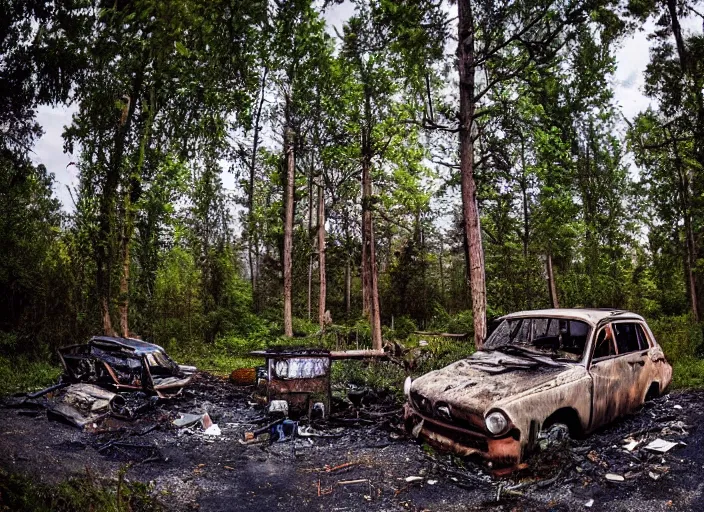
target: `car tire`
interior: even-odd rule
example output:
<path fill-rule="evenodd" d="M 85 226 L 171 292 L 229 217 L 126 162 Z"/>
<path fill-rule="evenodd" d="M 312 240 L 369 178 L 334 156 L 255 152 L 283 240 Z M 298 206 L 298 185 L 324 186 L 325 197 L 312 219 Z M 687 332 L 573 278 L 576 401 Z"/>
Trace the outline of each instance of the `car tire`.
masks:
<path fill-rule="evenodd" d="M 556 422 L 543 428 L 538 435 L 537 446 L 538 450 L 542 452 L 562 447 L 569 443 L 571 437 L 568 425 Z"/>

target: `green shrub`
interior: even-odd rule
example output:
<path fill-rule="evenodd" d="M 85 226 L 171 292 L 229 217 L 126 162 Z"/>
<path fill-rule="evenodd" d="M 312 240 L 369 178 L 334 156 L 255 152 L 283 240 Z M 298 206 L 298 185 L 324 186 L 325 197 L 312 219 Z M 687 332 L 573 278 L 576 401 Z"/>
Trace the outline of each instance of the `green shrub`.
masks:
<path fill-rule="evenodd" d="M 150 488 L 145 484 L 137 482 L 127 482 L 124 478 L 124 470 L 121 471 L 117 481 L 98 480 L 91 475 L 79 478 L 72 478 L 57 485 L 51 486 L 37 483 L 34 479 L 0 470 L 0 509 L 21 512 L 25 511 L 56 512 L 100 512 L 131 511 L 135 512 L 164 510 L 163 506 L 149 495 Z"/>
<path fill-rule="evenodd" d="M 11 393 L 35 390 L 43 388 L 55 383 L 62 371 L 60 367 L 48 361 L 39 361 L 31 359 L 26 356 L 13 356 L 12 358 L 0 357 L 0 397 Z"/>
<path fill-rule="evenodd" d="M 292 320 L 293 335 L 296 337 L 307 337 L 315 334 L 319 332 L 320 328 L 318 323 L 314 323 L 304 318 L 294 317 Z"/>
<path fill-rule="evenodd" d="M 450 318 L 448 325 L 448 330 L 452 333 L 465 333 L 473 336 L 473 315 L 471 310 L 467 310 L 458 313 Z"/>
<path fill-rule="evenodd" d="M 417 330 L 417 327 L 413 320 L 406 316 L 398 317 L 394 322 L 394 329 L 392 335 L 397 339 L 405 340 L 410 335 Z"/>

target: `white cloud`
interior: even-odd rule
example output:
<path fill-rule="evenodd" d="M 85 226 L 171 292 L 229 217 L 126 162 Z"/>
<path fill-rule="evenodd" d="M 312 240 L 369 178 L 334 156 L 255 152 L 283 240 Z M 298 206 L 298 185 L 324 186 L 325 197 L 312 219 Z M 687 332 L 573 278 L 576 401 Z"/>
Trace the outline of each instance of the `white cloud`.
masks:
<path fill-rule="evenodd" d="M 55 175 L 56 181 L 54 188 L 58 197 L 67 211 L 73 210 L 73 205 L 67 187 L 76 187 L 78 176 L 78 168 L 74 165 L 69 164 L 74 161 L 73 155 L 64 153 L 62 134 L 65 126 L 70 125 L 73 113 L 77 111 L 75 106 L 65 107 L 55 107 L 43 106 L 38 109 L 37 121 L 43 128 L 44 134 L 36 143 L 34 147 L 34 153 L 30 155 L 34 164 L 42 164 Z"/>

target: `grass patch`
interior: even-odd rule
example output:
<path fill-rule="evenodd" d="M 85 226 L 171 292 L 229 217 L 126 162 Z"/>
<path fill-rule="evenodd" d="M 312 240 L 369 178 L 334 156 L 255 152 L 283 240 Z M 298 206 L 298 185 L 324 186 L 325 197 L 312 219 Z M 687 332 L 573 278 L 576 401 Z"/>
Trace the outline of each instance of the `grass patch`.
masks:
<path fill-rule="evenodd" d="M 124 512 L 161 511 L 165 508 L 151 497 L 149 486 L 141 483 L 126 482 L 124 478 L 125 469 L 120 471 L 117 481 L 98 479 L 89 474 L 84 477 L 70 479 L 57 485 L 39 484 L 33 479 L 23 475 L 12 474 L 0 469 L 0 510 L 23 512 L 27 511 L 48 512 Z"/>
<path fill-rule="evenodd" d="M 679 316 L 677 317 L 666 317 L 649 323 L 654 335 L 663 349 L 668 360 L 673 365 L 673 378 L 670 389 L 695 388 L 704 388 L 704 361 L 701 357 L 704 344 L 702 337 L 702 326 L 692 322 L 688 316 Z"/>
<path fill-rule="evenodd" d="M 62 371 L 62 369 L 57 365 L 47 361 L 41 361 L 30 359 L 24 356 L 19 356 L 11 358 L 4 356 L 0 356 L 0 396 L 4 396 L 12 393 L 29 391 L 43 388 L 55 383 Z"/>

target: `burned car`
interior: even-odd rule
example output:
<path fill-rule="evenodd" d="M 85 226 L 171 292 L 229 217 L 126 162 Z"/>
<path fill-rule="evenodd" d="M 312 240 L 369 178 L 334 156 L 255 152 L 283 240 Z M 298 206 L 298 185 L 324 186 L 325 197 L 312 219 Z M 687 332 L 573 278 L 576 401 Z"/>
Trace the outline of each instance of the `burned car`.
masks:
<path fill-rule="evenodd" d="M 86 344 L 73 345 L 59 349 L 59 354 L 64 370 L 64 379 L 69 382 L 95 384 L 121 391 L 142 391 L 162 397 L 178 393 L 191 381 L 191 375 L 196 371 L 194 367 L 177 365 L 166 353 L 162 347 L 136 339 L 101 336 L 95 336 Z"/>
<path fill-rule="evenodd" d="M 568 430 L 571 436 L 580 436 L 638 409 L 646 400 L 663 394 L 671 381 L 672 369 L 643 317 L 621 310 L 552 309 L 514 313 L 501 318 L 498 326 L 487 339 L 482 349 L 467 358 L 413 380 L 407 379 L 404 389 L 407 399 L 405 414 L 407 426 L 412 434 L 439 448 L 463 455 L 477 455 L 495 464 L 508 465 L 518 464 L 554 429 Z"/>

